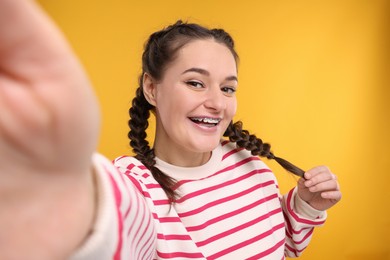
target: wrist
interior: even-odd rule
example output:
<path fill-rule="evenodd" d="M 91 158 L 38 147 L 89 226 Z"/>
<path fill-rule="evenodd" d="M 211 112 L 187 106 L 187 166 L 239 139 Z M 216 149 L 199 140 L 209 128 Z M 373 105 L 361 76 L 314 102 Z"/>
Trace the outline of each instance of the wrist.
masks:
<path fill-rule="evenodd" d="M 87 235 L 94 218 L 94 185 L 93 176 L 89 170 L 83 174 L 50 174 L 45 177 L 38 174 L 26 179 L 18 185 L 14 182 L 12 187 L 5 190 L 5 196 L 1 196 L 0 203 L 1 207 L 0 224 L 1 236 L 5 237 L 0 244 L 0 259 L 64 259 L 77 248 Z"/>
<path fill-rule="evenodd" d="M 297 213 L 298 214 L 308 219 L 312 219 L 321 218 L 325 216 L 326 215 L 326 211 L 324 211 L 318 210 L 313 207 L 307 202 L 305 201 L 300 197 L 298 192 L 295 192 L 294 205 L 296 207 L 294 207 Z"/>

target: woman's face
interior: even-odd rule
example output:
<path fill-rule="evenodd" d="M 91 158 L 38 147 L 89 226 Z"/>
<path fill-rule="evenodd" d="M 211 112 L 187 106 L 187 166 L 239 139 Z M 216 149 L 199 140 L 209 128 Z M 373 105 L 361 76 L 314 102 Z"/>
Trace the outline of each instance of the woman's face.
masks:
<path fill-rule="evenodd" d="M 237 71 L 236 62 L 230 50 L 224 45 L 213 40 L 196 40 L 186 45 L 178 51 L 176 59 L 168 65 L 161 80 L 153 85 L 152 90 L 157 122 L 156 127 L 155 150 L 158 157 L 174 164 L 175 158 L 203 154 L 209 156 L 211 151 L 216 147 L 236 112 L 237 103 L 235 93 L 237 86 Z"/>

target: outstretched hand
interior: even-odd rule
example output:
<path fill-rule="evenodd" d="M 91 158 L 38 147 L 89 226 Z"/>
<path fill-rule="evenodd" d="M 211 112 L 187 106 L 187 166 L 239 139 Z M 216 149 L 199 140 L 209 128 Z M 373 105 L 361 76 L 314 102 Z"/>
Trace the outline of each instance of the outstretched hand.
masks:
<path fill-rule="evenodd" d="M 85 237 L 93 219 L 93 190 L 91 168 L 91 156 L 96 147 L 99 128 L 99 115 L 97 103 L 89 82 L 83 70 L 61 34 L 47 16 L 30 0 L 0 0 L 0 191 L 0 259 L 61 259 L 78 246 Z"/>
<path fill-rule="evenodd" d="M 85 158 L 96 148 L 99 116 L 96 99 L 91 90 L 89 82 L 83 70 L 61 34 L 48 18 L 32 1 L 20 0 L 0 0 L 0 148 L 0 169 L 4 169 L 5 165 L 9 165 L 13 168 L 21 162 L 39 167 L 68 169 L 71 165 L 76 166 L 85 162 Z"/>
<path fill-rule="evenodd" d="M 336 176 L 330 171 L 328 167 L 324 166 L 319 166 L 308 170 L 305 174 L 305 179 L 301 178 L 298 182 L 298 196 L 305 201 L 314 208 L 318 210 L 323 211 L 328 209 L 337 203 L 341 198 L 341 193 L 339 184 Z"/>

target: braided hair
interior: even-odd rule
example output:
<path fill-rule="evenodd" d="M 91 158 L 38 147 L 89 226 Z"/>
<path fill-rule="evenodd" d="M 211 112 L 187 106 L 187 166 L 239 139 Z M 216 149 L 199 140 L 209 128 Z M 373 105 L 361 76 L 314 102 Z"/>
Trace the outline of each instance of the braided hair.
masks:
<path fill-rule="evenodd" d="M 186 23 L 179 20 L 174 24 L 152 34 L 147 41 L 144 47 L 144 51 L 142 57 L 142 72 L 139 78 L 139 86 L 136 91 L 136 94 L 132 101 L 132 105 L 129 111 L 130 119 L 128 123 L 130 129 L 128 136 L 130 140 L 130 144 L 137 159 L 141 161 L 151 172 L 153 176 L 165 192 L 170 202 L 173 203 L 177 199 L 178 195 L 174 188 L 176 181 L 171 177 L 167 175 L 154 165 L 156 164 L 154 149 L 150 147 L 149 143 L 146 139 L 147 136 L 146 131 L 149 125 L 148 120 L 150 116 L 150 112 L 154 111 L 154 107 L 146 100 L 143 90 L 143 75 L 146 73 L 157 80 L 161 79 L 169 63 L 175 60 L 178 51 L 189 42 L 200 39 L 212 39 L 226 46 L 231 52 L 237 64 L 239 59 L 234 47 L 234 42 L 231 36 L 222 29 L 209 29 L 194 23 Z M 239 121 L 235 123 L 231 122 L 223 135 L 229 138 L 230 142 L 235 142 L 238 147 L 247 149 L 254 155 L 276 160 L 283 168 L 303 178 L 304 171 L 285 160 L 274 155 L 270 150 L 271 146 L 242 128 L 242 123 Z"/>

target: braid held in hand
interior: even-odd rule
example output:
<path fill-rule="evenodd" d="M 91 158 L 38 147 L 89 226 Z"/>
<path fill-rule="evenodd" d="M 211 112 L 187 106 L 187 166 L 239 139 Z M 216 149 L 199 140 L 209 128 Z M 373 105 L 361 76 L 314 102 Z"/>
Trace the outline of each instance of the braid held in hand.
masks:
<path fill-rule="evenodd" d="M 242 128 L 242 123 L 243 122 L 239 121 L 234 123 L 230 123 L 230 124 L 224 134 L 224 136 L 229 138 L 229 140 L 236 143 L 238 147 L 244 148 L 252 153 L 252 155 L 256 155 L 270 159 L 273 159 L 279 163 L 283 168 L 292 173 L 300 177 L 304 176 L 305 171 L 296 166 L 282 158 L 275 156 L 270 150 L 270 145 L 267 143 L 263 143 L 263 141 L 247 131 Z"/>

